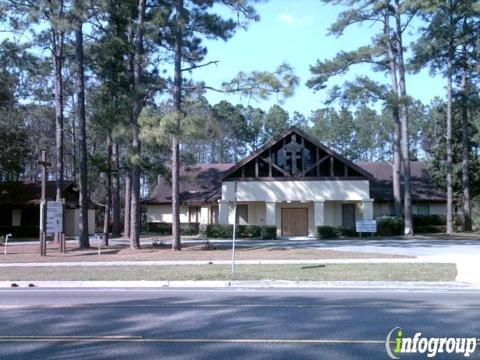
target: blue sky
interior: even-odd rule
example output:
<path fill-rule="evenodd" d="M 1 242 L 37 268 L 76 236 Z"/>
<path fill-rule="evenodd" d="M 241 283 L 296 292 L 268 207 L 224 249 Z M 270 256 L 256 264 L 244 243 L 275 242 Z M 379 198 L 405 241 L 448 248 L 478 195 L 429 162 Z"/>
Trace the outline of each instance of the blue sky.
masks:
<path fill-rule="evenodd" d="M 195 70 L 192 75 L 195 80 L 202 80 L 212 86 L 220 87 L 221 83 L 234 77 L 239 71 L 272 70 L 282 62 L 286 62 L 293 66 L 295 72 L 300 78 L 300 84 L 293 97 L 286 100 L 282 105 L 288 112 L 298 111 L 308 116 L 311 111 L 324 106 L 326 91 L 314 92 L 304 85 L 310 77 L 309 66 L 315 63 L 317 59 L 326 59 L 332 57 L 341 50 L 353 50 L 359 46 L 368 44 L 370 39 L 379 29 L 374 25 L 352 26 L 340 39 L 328 35 L 328 28 L 336 19 L 341 9 L 337 6 L 325 5 L 319 0 L 270 0 L 269 2 L 256 4 L 261 20 L 250 25 L 246 31 L 241 30 L 227 42 L 207 40 L 208 52 L 206 61 L 219 60 L 219 64 Z M 444 79 L 439 75 L 434 78 L 425 70 L 418 74 L 407 76 L 407 87 L 410 95 L 427 103 L 436 96 L 445 96 Z M 357 66 L 345 76 L 336 78 L 328 84 L 341 84 L 346 80 L 352 79 L 357 75 L 369 75 L 380 81 L 388 81 L 383 75 L 373 73 L 368 66 Z M 227 95 L 209 92 L 207 96 L 212 105 L 224 99 L 236 103 L 246 103 L 237 95 Z M 250 101 L 251 105 L 267 109 L 277 102 L 276 98 L 269 101 Z M 407 35 L 406 44 L 413 40 L 413 35 Z M 412 26 L 411 33 L 415 32 Z"/>

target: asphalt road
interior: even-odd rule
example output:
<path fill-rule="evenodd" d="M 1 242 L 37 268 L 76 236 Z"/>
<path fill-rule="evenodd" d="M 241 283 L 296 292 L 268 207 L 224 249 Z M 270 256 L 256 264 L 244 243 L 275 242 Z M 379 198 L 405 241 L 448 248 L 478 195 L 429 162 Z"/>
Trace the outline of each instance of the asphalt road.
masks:
<path fill-rule="evenodd" d="M 0 294 L 0 359 L 238 359 L 387 359 L 384 341 L 388 332 L 396 326 L 402 327 L 407 336 L 419 331 L 425 336 L 480 337 L 480 292 L 476 290 L 422 290 L 308 289 L 236 290 L 182 289 L 1 289 Z M 480 358 L 480 346 L 470 359 Z M 401 358 L 428 358 L 418 355 L 413 357 L 401 355 Z"/>

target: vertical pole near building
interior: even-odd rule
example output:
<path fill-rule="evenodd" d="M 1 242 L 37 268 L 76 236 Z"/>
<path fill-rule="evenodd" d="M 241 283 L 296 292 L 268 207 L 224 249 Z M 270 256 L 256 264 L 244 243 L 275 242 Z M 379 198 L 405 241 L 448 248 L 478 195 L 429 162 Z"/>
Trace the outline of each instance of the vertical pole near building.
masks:
<path fill-rule="evenodd" d="M 41 213 L 40 222 L 41 220 L 40 229 L 40 256 L 46 256 L 46 241 L 47 231 L 46 227 L 47 221 L 47 210 L 48 212 L 47 205 L 46 195 L 47 177 L 47 167 L 51 165 L 48 161 L 47 163 L 46 151 L 42 151 L 41 159 L 38 163 L 42 168 L 41 198 L 40 207 L 40 215 Z"/>
<path fill-rule="evenodd" d="M 65 198 L 62 198 L 62 231 L 60 234 L 60 249 L 61 253 L 66 253 L 66 247 L 65 228 Z"/>
<path fill-rule="evenodd" d="M 237 202 L 237 182 L 235 179 L 234 184 L 234 202 L 233 223 L 232 244 L 232 255 L 231 272 L 232 276 L 234 274 L 235 266 L 235 251 L 236 231 L 236 222 Z"/>

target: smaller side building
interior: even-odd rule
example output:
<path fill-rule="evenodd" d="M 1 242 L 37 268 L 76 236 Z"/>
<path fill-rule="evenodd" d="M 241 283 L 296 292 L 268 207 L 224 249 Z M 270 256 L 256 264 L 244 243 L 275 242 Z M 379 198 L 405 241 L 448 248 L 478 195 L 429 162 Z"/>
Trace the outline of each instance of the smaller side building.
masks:
<path fill-rule="evenodd" d="M 29 182 L 16 182 L 0 183 L 0 235 L 12 233 L 14 237 L 39 237 L 40 212 L 41 182 L 27 181 Z M 80 236 L 80 221 L 79 190 L 75 183 L 71 181 L 64 181 L 63 196 L 65 199 L 65 232 L 66 236 Z M 90 203 L 88 212 L 89 216 L 89 234 L 93 235 L 95 231 L 95 205 Z M 47 200 L 51 201 L 55 200 L 56 188 L 56 183 L 50 180 L 47 184 Z"/>
<path fill-rule="evenodd" d="M 420 161 L 411 161 L 412 207 L 412 213 L 416 215 L 446 215 L 446 194 L 436 187 L 434 182 L 428 170 L 428 163 Z M 374 213 L 374 217 L 389 216 L 394 216 L 393 175 L 393 165 L 388 162 L 362 162 L 357 164 L 373 175 L 373 179 L 370 183 L 370 196 L 375 200 Z M 404 189 L 402 182 L 401 187 L 402 197 Z"/>

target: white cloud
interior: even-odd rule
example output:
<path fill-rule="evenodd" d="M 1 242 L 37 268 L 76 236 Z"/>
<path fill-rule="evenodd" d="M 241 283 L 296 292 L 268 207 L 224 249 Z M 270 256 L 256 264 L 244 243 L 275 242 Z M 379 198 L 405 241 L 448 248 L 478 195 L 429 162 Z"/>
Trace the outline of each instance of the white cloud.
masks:
<path fill-rule="evenodd" d="M 279 21 L 280 21 L 288 25 L 289 26 L 293 26 L 295 23 L 295 19 L 292 15 L 285 13 L 281 13 L 278 17 Z"/>
<path fill-rule="evenodd" d="M 280 13 L 278 17 L 279 21 L 284 23 L 285 24 L 289 27 L 296 27 L 308 25 L 312 23 L 313 19 L 311 16 L 306 15 L 302 17 L 296 17 L 290 14 L 286 13 Z"/>

